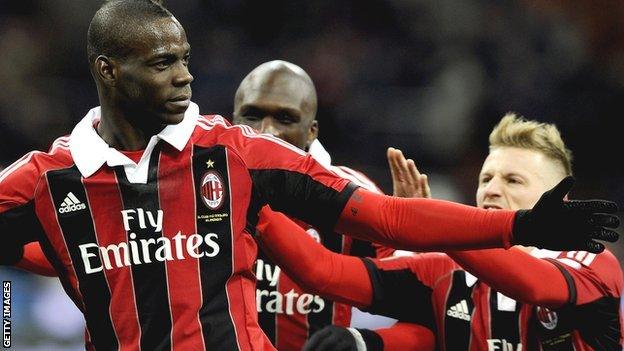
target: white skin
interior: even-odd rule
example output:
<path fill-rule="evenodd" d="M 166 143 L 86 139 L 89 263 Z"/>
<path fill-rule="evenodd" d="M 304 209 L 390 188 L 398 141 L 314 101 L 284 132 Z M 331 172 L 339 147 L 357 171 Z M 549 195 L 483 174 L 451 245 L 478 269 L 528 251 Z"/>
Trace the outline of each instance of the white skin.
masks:
<path fill-rule="evenodd" d="M 492 149 L 483 164 L 479 177 L 476 195 L 477 207 L 489 209 L 506 209 L 515 210 L 532 208 L 544 192 L 549 190 L 559 183 L 565 176 L 565 171 L 560 163 L 548 157 L 540 151 L 515 147 L 497 147 Z M 392 175 L 394 195 L 404 197 L 423 197 L 430 198 L 431 195 L 426 175 L 420 174 L 412 159 L 406 160 L 400 150 L 388 148 L 387 156 Z M 520 247 L 526 251 L 533 249 Z"/>

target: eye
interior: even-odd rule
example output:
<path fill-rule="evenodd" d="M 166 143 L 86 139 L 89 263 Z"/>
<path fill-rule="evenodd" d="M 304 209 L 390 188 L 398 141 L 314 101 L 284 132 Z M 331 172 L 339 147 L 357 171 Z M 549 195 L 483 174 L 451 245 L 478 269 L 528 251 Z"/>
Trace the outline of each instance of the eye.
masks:
<path fill-rule="evenodd" d="M 168 68 L 170 64 L 169 63 L 168 61 L 161 61 L 156 63 L 152 66 L 159 70 L 164 70 Z"/>
<path fill-rule="evenodd" d="M 188 66 L 190 59 L 190 54 L 188 54 L 183 57 L 182 61 L 185 66 Z"/>
<path fill-rule="evenodd" d="M 481 175 L 480 182 L 482 184 L 487 184 L 492 178 L 491 176 L 487 175 L 483 175 L 482 177 Z"/>
<path fill-rule="evenodd" d="M 278 120 L 281 124 L 286 125 L 290 125 L 298 122 L 296 118 L 293 116 L 287 113 L 284 113 L 278 116 Z"/>
<path fill-rule="evenodd" d="M 244 113 L 246 114 L 242 114 L 242 118 L 243 118 L 249 121 L 256 121 L 260 120 L 260 117 L 254 114 L 250 113 Z"/>
<path fill-rule="evenodd" d="M 507 179 L 507 182 L 510 184 L 523 184 L 523 180 L 517 177 L 511 177 Z"/>

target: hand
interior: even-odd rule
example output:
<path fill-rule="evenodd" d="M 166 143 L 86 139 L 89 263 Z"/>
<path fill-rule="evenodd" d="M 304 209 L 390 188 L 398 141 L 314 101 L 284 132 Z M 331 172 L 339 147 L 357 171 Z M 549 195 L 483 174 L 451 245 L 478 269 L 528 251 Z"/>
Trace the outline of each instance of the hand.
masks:
<path fill-rule="evenodd" d="M 357 347 L 355 338 L 346 328 L 330 325 L 332 326 L 327 326 L 315 333 L 304 345 L 302 351 L 357 351 Z"/>
<path fill-rule="evenodd" d="M 598 254 L 604 250 L 604 245 L 595 240 L 614 242 L 618 240 L 619 236 L 613 229 L 619 226 L 619 218 L 614 214 L 618 208 L 614 202 L 602 200 L 568 201 L 563 200 L 574 184 L 574 178 L 566 177 L 559 184 L 549 191 L 545 192 L 532 210 L 519 210 L 514 221 L 513 236 L 513 243 L 528 246 L 535 246 L 559 251 L 566 250 L 582 250 Z"/>
<path fill-rule="evenodd" d="M 427 175 L 420 173 L 412 159 L 408 159 L 406 160 L 401 150 L 392 148 L 388 148 L 387 153 L 387 157 L 392 177 L 393 185 L 393 196 L 409 198 L 431 198 L 431 193 L 428 181 Z"/>

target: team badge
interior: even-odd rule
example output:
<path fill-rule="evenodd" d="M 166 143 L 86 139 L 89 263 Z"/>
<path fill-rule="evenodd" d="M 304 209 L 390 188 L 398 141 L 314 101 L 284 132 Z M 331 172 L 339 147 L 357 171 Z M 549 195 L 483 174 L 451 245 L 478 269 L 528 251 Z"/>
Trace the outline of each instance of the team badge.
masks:
<path fill-rule="evenodd" d="M 316 229 L 312 228 L 310 228 L 306 230 L 306 233 L 312 237 L 316 242 L 321 243 L 321 238 L 319 233 Z"/>
<path fill-rule="evenodd" d="M 546 308 L 543 308 L 538 306 L 536 310 L 536 314 L 538 319 L 543 326 L 548 330 L 552 330 L 556 328 L 558 322 L 558 318 L 557 313 Z"/>
<path fill-rule="evenodd" d="M 209 171 L 202 177 L 201 186 L 201 197 L 203 202 L 208 208 L 212 210 L 216 210 L 220 208 L 224 202 L 225 194 L 225 190 L 222 179 L 217 171 Z"/>

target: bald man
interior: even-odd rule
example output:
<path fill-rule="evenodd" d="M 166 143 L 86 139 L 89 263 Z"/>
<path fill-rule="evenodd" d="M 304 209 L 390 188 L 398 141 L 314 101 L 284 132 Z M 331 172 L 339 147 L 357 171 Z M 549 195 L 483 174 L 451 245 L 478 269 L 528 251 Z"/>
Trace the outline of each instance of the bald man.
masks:
<path fill-rule="evenodd" d="M 335 172 L 371 190 L 380 192 L 373 182 L 360 173 L 345 167 L 331 166 L 331 158 L 317 139 L 319 128 L 316 118 L 317 106 L 317 95 L 313 82 L 307 73 L 297 65 L 284 61 L 276 60 L 261 64 L 245 77 L 236 92 L 234 106 L 234 123 L 248 125 L 264 133 L 271 134 L 309 153 L 318 161 Z M 260 252 L 255 271 L 258 280 L 257 287 L 257 305 L 261 327 L 280 351 L 300 350 L 307 338 L 317 330 L 331 324 L 349 326 L 351 319 L 351 308 L 343 304 L 335 304 L 316 295 L 305 292 L 281 271 L 264 253 Z M 345 237 L 333 232 L 313 227 L 302 222 L 295 221 L 302 227 L 318 242 L 335 252 L 365 257 L 382 257 L 391 255 L 393 250 L 366 242 Z"/>
<path fill-rule="evenodd" d="M 286 61 L 276 60 L 262 64 L 256 68 L 245 77 L 238 88 L 235 96 L 233 117 L 235 124 L 244 124 L 262 132 L 271 134 L 292 144 L 307 152 L 318 135 L 318 123 L 316 119 L 317 105 L 317 95 L 313 82 L 307 73 L 300 67 Z"/>

